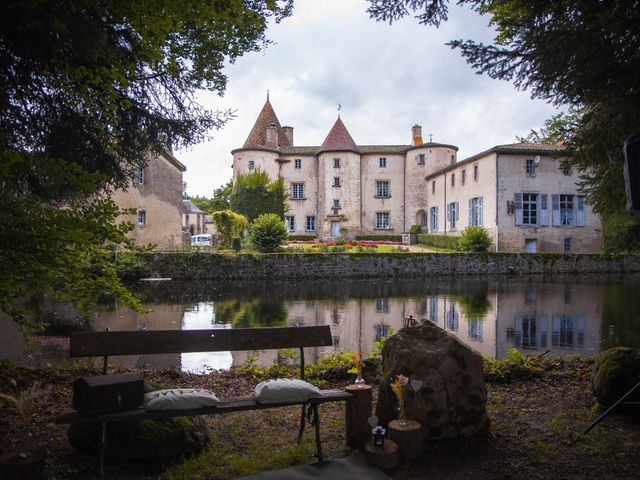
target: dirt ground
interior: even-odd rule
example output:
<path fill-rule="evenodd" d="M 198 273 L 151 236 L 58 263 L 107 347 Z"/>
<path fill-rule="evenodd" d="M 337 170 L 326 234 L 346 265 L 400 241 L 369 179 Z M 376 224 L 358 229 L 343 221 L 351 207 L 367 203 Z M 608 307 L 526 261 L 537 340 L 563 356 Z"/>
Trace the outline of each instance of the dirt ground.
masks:
<path fill-rule="evenodd" d="M 600 411 L 590 392 L 588 363 L 575 361 L 569 365 L 559 363 L 539 378 L 487 385 L 488 397 L 487 410 L 492 423 L 489 436 L 427 443 L 423 458 L 407 463 L 387 473 L 394 479 L 428 478 L 432 480 L 511 479 L 640 479 L 640 421 L 631 415 L 620 414 L 609 417 L 587 435 L 580 433 Z M 36 439 L 48 449 L 47 471 L 50 479 L 69 480 L 93 478 L 96 460 L 76 453 L 66 441 L 66 428 L 54 424 L 55 415 L 63 408 L 71 405 L 71 383 L 78 376 L 99 372 L 80 368 L 57 368 L 37 369 L 0 365 L 0 393 L 11 394 L 17 385 L 21 389 L 39 381 L 44 393 L 34 403 L 36 408 L 29 421 L 36 427 Z M 273 441 L 273 449 L 295 442 L 299 412 L 297 408 L 239 413 L 208 417 L 207 422 L 217 439 L 239 453 L 246 451 L 256 431 L 266 432 Z M 182 374 L 174 371 L 143 372 L 145 377 L 161 384 L 209 387 L 222 396 L 249 394 L 256 382 L 255 378 L 231 372 L 220 372 L 205 376 Z M 321 407 L 322 436 L 325 455 L 338 457 L 350 454 L 345 442 L 344 404 L 328 404 Z M 6 401 L 0 401 L 0 454 L 11 449 L 11 441 L 21 429 L 20 419 Z M 130 465 L 108 465 L 106 478 L 122 480 L 163 478 L 163 469 Z M 346 386 L 348 379 L 330 382 L 328 387 Z M 307 428 L 306 437 L 312 441 L 312 428 Z"/>

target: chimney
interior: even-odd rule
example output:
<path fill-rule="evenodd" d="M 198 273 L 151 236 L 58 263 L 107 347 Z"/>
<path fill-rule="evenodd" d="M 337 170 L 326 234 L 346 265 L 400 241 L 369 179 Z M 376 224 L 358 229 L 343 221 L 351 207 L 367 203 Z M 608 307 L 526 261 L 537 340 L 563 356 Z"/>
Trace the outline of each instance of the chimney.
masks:
<path fill-rule="evenodd" d="M 422 145 L 423 144 L 422 137 L 422 128 L 421 126 L 416 124 L 412 128 L 412 146 Z"/>
<path fill-rule="evenodd" d="M 294 145 L 293 138 L 293 127 L 287 126 L 283 126 L 282 128 L 287 139 L 288 139 L 290 146 L 292 146 Z"/>
<path fill-rule="evenodd" d="M 278 134 L 277 129 L 275 123 L 271 123 L 267 129 L 266 134 L 266 148 L 278 148 Z"/>

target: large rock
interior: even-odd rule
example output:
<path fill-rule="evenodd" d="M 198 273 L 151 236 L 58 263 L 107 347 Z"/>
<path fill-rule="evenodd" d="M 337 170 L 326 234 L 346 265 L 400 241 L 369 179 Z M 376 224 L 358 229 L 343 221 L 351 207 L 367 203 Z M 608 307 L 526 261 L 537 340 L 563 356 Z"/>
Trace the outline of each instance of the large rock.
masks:
<path fill-rule="evenodd" d="M 151 460 L 158 461 L 177 459 L 183 456 L 188 456 L 198 453 L 203 450 L 208 441 L 208 433 L 206 425 L 202 417 L 178 417 L 173 418 L 153 420 L 149 419 L 138 422 L 116 422 L 107 424 L 107 443 L 105 457 L 125 461 Z M 97 451 L 99 431 L 99 424 L 76 424 L 71 426 L 68 432 L 68 439 L 71 445 L 81 452 L 90 455 L 96 455 Z"/>
<path fill-rule="evenodd" d="M 472 435 L 487 432 L 490 422 L 485 410 L 486 396 L 483 359 L 479 354 L 431 322 L 413 328 L 405 328 L 386 340 L 382 353 L 383 359 L 383 380 L 380 386 L 376 414 L 384 425 L 397 417 L 398 402 L 390 386 L 396 375 L 402 374 L 412 379 L 423 380 L 423 385 L 416 396 L 408 385 L 405 390 L 405 404 L 408 417 L 420 421 L 424 428 L 425 436 L 430 439 L 447 438 Z"/>
<path fill-rule="evenodd" d="M 591 377 L 593 394 L 595 395 L 599 403 L 607 407 L 612 405 L 628 391 L 640 381 L 640 351 L 636 349 L 625 347 L 614 347 L 603 352 L 596 356 Z M 636 395 L 636 400 L 640 395 Z"/>

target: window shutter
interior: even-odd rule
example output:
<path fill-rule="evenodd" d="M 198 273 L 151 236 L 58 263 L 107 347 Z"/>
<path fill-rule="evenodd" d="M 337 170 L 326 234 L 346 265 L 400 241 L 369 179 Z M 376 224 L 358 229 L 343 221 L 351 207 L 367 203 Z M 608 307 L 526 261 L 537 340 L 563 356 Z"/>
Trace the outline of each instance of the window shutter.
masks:
<path fill-rule="evenodd" d="M 558 194 L 553 194 L 552 197 L 552 225 L 557 226 L 557 225 L 561 225 L 560 210 L 560 201 L 559 199 L 560 195 Z"/>
<path fill-rule="evenodd" d="M 483 197 L 478 197 L 478 214 L 477 212 L 478 225 L 482 226 L 483 224 Z"/>
<path fill-rule="evenodd" d="M 450 202 L 446 207 L 446 217 L 447 221 L 450 221 L 451 217 L 451 208 L 452 204 Z"/>
<path fill-rule="evenodd" d="M 541 194 L 540 197 L 540 216 L 539 214 L 540 221 L 540 225 L 544 226 L 548 226 L 548 211 L 547 198 L 547 194 Z"/>
<path fill-rule="evenodd" d="M 515 193 L 514 203 L 515 205 L 515 225 L 522 225 L 523 223 L 523 207 L 522 203 L 523 199 L 522 193 Z"/>
<path fill-rule="evenodd" d="M 472 199 L 469 199 L 468 204 L 468 225 L 471 226 L 473 225 L 473 212 Z"/>
<path fill-rule="evenodd" d="M 459 220 L 459 203 L 457 202 L 455 202 L 455 219 L 456 221 Z"/>
<path fill-rule="evenodd" d="M 582 196 L 577 196 L 576 198 L 577 212 L 577 221 L 576 225 L 579 226 L 585 226 L 586 222 L 584 206 L 584 197 Z"/>

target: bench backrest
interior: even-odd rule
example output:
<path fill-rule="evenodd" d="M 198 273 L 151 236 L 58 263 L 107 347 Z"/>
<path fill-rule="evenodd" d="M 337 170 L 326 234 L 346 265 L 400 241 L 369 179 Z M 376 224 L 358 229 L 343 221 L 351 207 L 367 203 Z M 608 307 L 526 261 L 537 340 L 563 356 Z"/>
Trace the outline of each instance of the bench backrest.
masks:
<path fill-rule="evenodd" d="M 323 326 L 231 329 L 191 330 L 125 331 L 90 332 L 72 333 L 70 341 L 70 357 L 82 357 L 124 355 L 167 354 L 172 353 L 259 350 L 321 346 L 332 346 L 332 339 L 329 325 Z"/>

